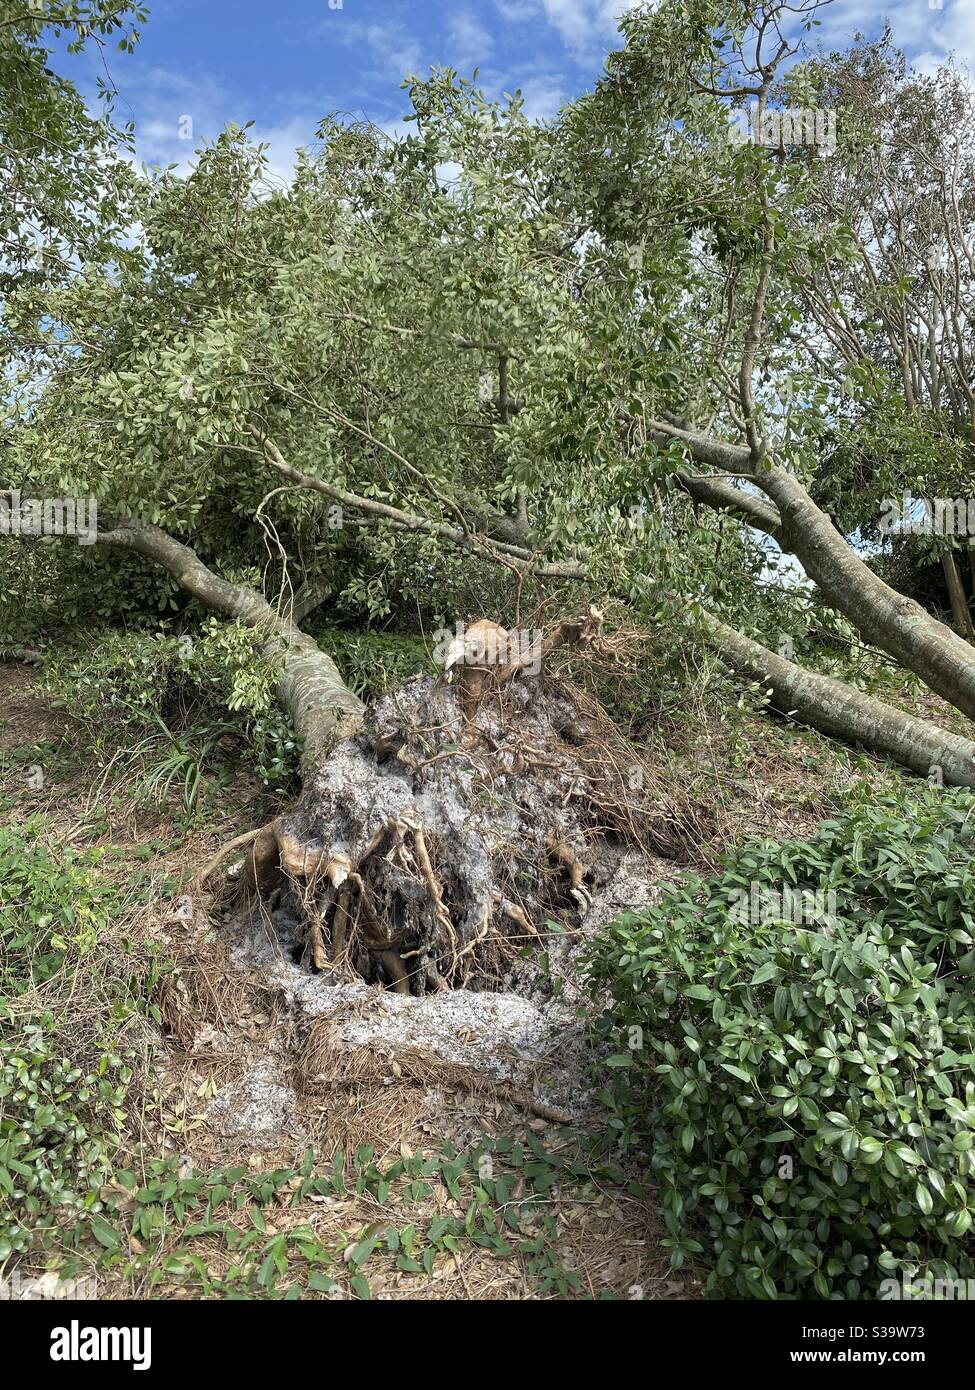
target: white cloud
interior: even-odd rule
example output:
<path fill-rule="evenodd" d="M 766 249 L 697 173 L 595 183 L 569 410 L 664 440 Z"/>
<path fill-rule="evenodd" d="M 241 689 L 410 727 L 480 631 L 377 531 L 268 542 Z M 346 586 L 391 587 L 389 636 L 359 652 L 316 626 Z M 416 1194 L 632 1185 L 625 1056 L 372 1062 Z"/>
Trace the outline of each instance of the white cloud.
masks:
<path fill-rule="evenodd" d="M 975 0 L 945 0 L 944 10 L 926 11 L 927 24 L 923 26 L 923 36 L 919 34 L 919 42 L 924 44 L 923 50 L 915 59 L 915 66 L 935 66 L 954 53 L 960 65 L 975 73 Z M 899 19 L 903 6 L 895 12 Z"/>
<path fill-rule="evenodd" d="M 188 75 L 156 67 L 139 73 L 139 116 L 135 128 L 137 160 L 150 165 L 175 165 L 179 174 L 184 175 L 193 167 L 199 147 L 217 137 L 232 122 L 242 126 L 254 116 L 246 98 L 232 97 L 211 74 Z M 268 145 L 266 179 L 279 186 L 287 186 L 294 175 L 296 149 L 312 145 L 321 113 L 311 113 L 305 101 L 291 103 L 300 109 L 280 120 L 256 124 L 247 132 L 252 143 Z"/>
<path fill-rule="evenodd" d="M 450 47 L 449 62 L 463 74 L 475 67 L 480 67 L 490 58 L 494 46 L 491 34 L 470 10 L 462 9 L 452 14 L 448 28 L 448 36 Z"/>
<path fill-rule="evenodd" d="M 251 128 L 250 134 L 255 143 L 265 144 L 269 147 L 266 152 L 267 164 L 265 178 L 275 185 L 281 187 L 290 185 L 294 176 L 297 150 L 313 144 L 318 122 L 297 116 L 284 123 L 265 127 L 257 125 Z"/>
<path fill-rule="evenodd" d="M 200 143 L 207 138 L 212 138 L 232 119 L 230 98 L 221 83 L 210 74 L 188 74 L 159 67 L 137 69 L 137 75 L 124 85 L 138 88 L 138 116 L 135 129 L 137 155 L 145 163 L 164 165 L 175 163 L 183 169 Z M 237 114 L 236 118 L 242 123 L 247 117 Z"/>
<path fill-rule="evenodd" d="M 944 63 L 951 55 L 955 55 L 961 65 L 975 71 L 975 0 L 892 0 L 878 5 L 877 0 L 837 0 L 819 11 L 817 17 L 822 23 L 807 36 L 807 42 L 814 45 L 821 42 L 824 47 L 841 49 L 850 44 L 857 32 L 871 37 L 878 36 L 886 22 L 890 22 L 894 44 L 905 51 L 912 66 L 922 71 L 931 71 Z M 793 22 L 793 37 L 800 36 Z"/>
<path fill-rule="evenodd" d="M 551 119 L 570 98 L 564 80 L 557 75 L 530 75 L 517 83 L 524 99 L 524 115 L 530 120 Z"/>
<path fill-rule="evenodd" d="M 549 23 L 557 32 L 565 45 L 577 56 L 589 59 L 604 52 L 618 29 L 618 18 L 641 0 L 496 0 L 496 7 L 503 18 L 511 24 L 526 24 L 540 19 Z"/>
<path fill-rule="evenodd" d="M 356 52 L 363 68 L 375 78 L 402 80 L 408 73 L 418 71 L 422 61 L 422 48 L 418 39 L 399 22 L 371 23 L 347 20 L 340 26 L 323 25 L 318 32 L 321 37 L 335 37 L 343 46 Z"/>
<path fill-rule="evenodd" d="M 575 49 L 583 48 L 591 42 L 596 21 L 596 15 L 592 12 L 595 7 L 586 0 L 542 0 L 545 17 L 556 29 L 566 44 Z"/>

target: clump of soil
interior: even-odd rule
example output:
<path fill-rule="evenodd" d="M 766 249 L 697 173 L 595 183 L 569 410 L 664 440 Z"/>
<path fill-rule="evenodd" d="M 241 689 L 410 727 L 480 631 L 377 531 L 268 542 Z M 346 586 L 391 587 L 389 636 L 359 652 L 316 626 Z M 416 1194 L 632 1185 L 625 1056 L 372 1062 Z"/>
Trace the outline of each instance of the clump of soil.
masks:
<path fill-rule="evenodd" d="M 567 681 L 543 675 L 494 682 L 470 709 L 454 687 L 424 675 L 411 680 L 372 709 L 361 732 L 340 744 L 306 786 L 301 802 L 275 826 L 275 867 L 262 881 L 259 857 L 253 884 L 260 890 L 251 917 L 263 915 L 292 959 L 335 984 L 366 980 L 414 997 L 444 989 L 502 990 L 524 955 L 533 953 L 550 933 L 577 935 L 596 894 L 603 895 L 628 851 L 682 857 L 689 828 L 668 804 L 664 790 L 594 700 Z"/>

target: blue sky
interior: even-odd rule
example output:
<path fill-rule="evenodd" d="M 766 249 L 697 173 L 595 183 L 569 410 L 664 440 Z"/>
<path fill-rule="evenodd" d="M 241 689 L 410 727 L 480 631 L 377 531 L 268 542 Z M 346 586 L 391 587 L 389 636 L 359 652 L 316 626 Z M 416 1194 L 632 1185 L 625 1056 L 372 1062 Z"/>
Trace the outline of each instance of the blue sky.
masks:
<path fill-rule="evenodd" d="M 104 57 L 120 93 L 119 114 L 135 118 L 140 156 L 148 161 L 185 164 L 199 140 L 213 137 L 227 122 L 255 120 L 258 136 L 270 144 L 273 170 L 286 177 L 295 148 L 311 140 L 318 120 L 331 111 L 354 112 L 394 131 L 407 106 L 399 85 L 407 70 L 423 71 L 433 64 L 451 65 L 466 75 L 477 65 L 483 87 L 493 94 L 522 88 L 530 115 L 551 116 L 564 101 L 592 87 L 607 50 L 616 45 L 616 16 L 627 0 L 148 0 L 151 13 L 135 56 L 108 49 Z M 822 38 L 831 46 L 847 43 L 857 29 L 874 35 L 889 16 L 897 40 L 919 66 L 932 66 L 953 50 L 975 73 L 975 0 L 836 0 L 823 14 Z M 88 91 L 103 60 L 90 50 L 84 56 L 57 64 Z"/>

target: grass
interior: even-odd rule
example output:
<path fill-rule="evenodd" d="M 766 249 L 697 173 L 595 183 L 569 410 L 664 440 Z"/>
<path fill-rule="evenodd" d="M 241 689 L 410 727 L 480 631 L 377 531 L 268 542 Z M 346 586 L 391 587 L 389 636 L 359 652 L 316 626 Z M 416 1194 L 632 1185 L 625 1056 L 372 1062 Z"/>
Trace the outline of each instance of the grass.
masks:
<path fill-rule="evenodd" d="M 150 1162 L 147 1172 L 120 1171 L 96 1228 L 102 1250 L 95 1263 L 98 1278 L 116 1280 L 147 1293 L 178 1289 L 186 1296 L 286 1299 L 312 1296 L 356 1298 L 430 1293 L 431 1287 L 458 1282 L 469 1298 L 502 1284 L 512 1295 L 528 1289 L 538 1297 L 625 1296 L 619 1282 L 592 1284 L 592 1252 L 599 1242 L 588 1241 L 589 1261 L 565 1234 L 563 1210 L 569 1202 L 577 1212 L 594 1211 L 593 1227 L 598 1226 L 603 1184 L 621 1182 L 620 1172 L 590 1163 L 571 1137 L 550 1148 L 529 1132 L 522 1138 L 494 1139 L 459 1153 L 450 1146 L 381 1163 L 372 1145 L 336 1154 L 324 1166 L 308 1148 L 300 1164 L 256 1173 L 244 1166 L 200 1172 L 174 1159 Z M 65 1276 L 77 1276 L 82 1266 L 73 1264 Z"/>

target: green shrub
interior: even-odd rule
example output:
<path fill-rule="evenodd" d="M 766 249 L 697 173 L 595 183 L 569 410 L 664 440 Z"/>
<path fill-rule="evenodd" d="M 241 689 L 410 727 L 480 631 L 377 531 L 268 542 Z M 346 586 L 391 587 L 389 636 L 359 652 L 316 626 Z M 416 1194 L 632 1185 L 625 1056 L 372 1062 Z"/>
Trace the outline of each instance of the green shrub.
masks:
<path fill-rule="evenodd" d="M 117 1141 L 112 1129 L 123 1122 L 122 1108 L 132 1070 L 122 1058 L 106 1050 L 93 1068 L 79 1067 L 63 1055 L 56 1028 L 47 1019 L 15 1037 L 0 1033 L 0 1262 L 37 1244 L 46 1245 L 55 1231 L 63 1231 L 99 1202 L 99 1188 L 110 1179 Z"/>
<path fill-rule="evenodd" d="M 0 590 L 6 599 L 0 611 L 0 651 L 21 647 L 46 647 L 54 642 L 67 641 L 80 630 L 111 624 L 140 624 L 146 613 L 179 612 L 186 604 L 186 596 L 166 570 L 146 564 L 140 557 L 99 546 L 80 545 L 54 536 L 5 537 L 0 548 Z M 8 475 L 3 486 L 18 486 Z"/>
<path fill-rule="evenodd" d="M 44 823 L 36 816 L 19 827 L 0 827 L 0 1261 L 46 1239 L 98 1203 L 98 1188 L 109 1176 L 130 1068 L 113 1041 L 118 1025 L 133 1008 L 120 983 L 113 999 L 105 1001 L 104 960 L 106 954 L 120 974 L 125 967 L 116 948 L 98 955 L 94 948 L 121 904 L 116 890 L 96 871 L 96 852 L 52 851 L 39 839 Z M 23 997 L 42 984 L 47 1008 L 57 1007 L 59 992 L 75 1012 L 61 1025 L 53 1014 L 23 1008 Z M 106 1041 L 92 1035 L 89 1014 L 100 1015 Z M 63 966 L 74 966 L 63 990 L 54 989 Z"/>
<path fill-rule="evenodd" d="M 37 838 L 42 821 L 33 817 L 23 825 L 0 827 L 0 1016 L 7 996 L 16 996 L 50 979 L 61 968 L 67 953 L 82 954 L 89 950 L 119 904 L 115 890 L 96 872 L 97 850 L 84 853 L 61 849 L 57 858 Z"/>
<path fill-rule="evenodd" d="M 975 1211 L 975 953 L 973 949 L 975 800 L 969 792 L 931 791 L 918 798 L 890 797 L 856 806 L 805 843 L 751 842 L 725 861 L 722 873 L 667 886 L 657 906 L 614 922 L 590 951 L 591 984 L 597 999 L 611 1001 L 596 1030 L 612 1046 L 603 1098 L 611 1109 L 609 1124 L 624 1149 L 642 1155 L 660 1188 L 674 1266 L 690 1257 L 708 1265 L 707 1290 L 742 1297 L 876 1298 L 882 1279 L 975 1277 L 972 1225 Z M 809 894 L 800 905 L 785 890 Z"/>
<path fill-rule="evenodd" d="M 118 632 L 109 630 L 88 635 L 83 650 L 66 649 L 47 668 L 47 686 L 82 725 L 101 751 L 125 748 L 147 769 L 142 783 L 148 793 L 168 792 L 177 787 L 187 810 L 194 807 L 204 769 L 216 766 L 225 737 L 237 738 L 248 746 L 248 761 L 267 788 L 286 793 L 294 788 L 298 763 L 298 746 L 291 721 L 276 701 L 276 668 L 260 654 L 256 635 L 240 625 L 207 618 L 198 631 L 185 635 L 146 631 Z"/>
<path fill-rule="evenodd" d="M 369 631 L 358 633 L 327 626 L 314 632 L 315 639 L 337 664 L 346 683 L 364 702 L 370 703 L 416 674 L 436 672 L 427 644 L 420 637 Z"/>

